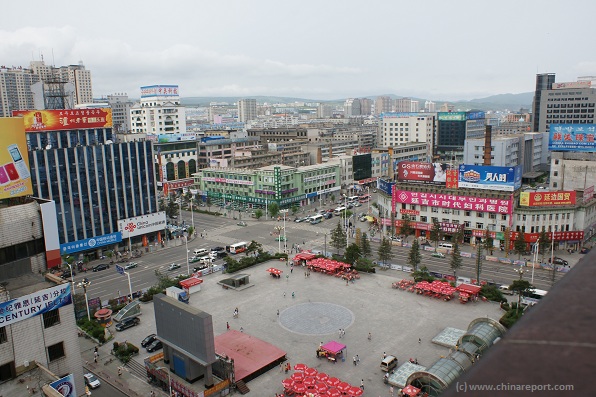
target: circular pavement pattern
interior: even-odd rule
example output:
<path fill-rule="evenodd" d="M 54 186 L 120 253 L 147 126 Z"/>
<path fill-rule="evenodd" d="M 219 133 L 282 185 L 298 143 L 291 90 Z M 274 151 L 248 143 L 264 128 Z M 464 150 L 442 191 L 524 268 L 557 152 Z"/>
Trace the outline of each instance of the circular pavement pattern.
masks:
<path fill-rule="evenodd" d="M 280 325 L 289 331 L 305 335 L 322 335 L 336 333 L 341 329 L 347 329 L 354 321 L 354 314 L 348 309 L 342 306 L 330 303 L 318 302 L 312 302 L 295 305 L 284 310 L 280 313 L 279 320 Z"/>

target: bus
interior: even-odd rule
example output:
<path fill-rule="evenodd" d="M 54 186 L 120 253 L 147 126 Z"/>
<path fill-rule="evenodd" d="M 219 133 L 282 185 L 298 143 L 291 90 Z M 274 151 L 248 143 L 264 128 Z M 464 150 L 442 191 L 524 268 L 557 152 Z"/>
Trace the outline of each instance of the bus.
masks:
<path fill-rule="evenodd" d="M 522 294 L 521 300 L 521 304 L 530 306 L 534 305 L 540 301 L 547 293 L 547 291 L 539 289 L 533 289 L 529 291 Z"/>
<path fill-rule="evenodd" d="M 231 254 L 237 254 L 246 251 L 248 247 L 249 243 L 247 242 L 237 242 L 239 243 L 231 244 L 232 245 L 226 247 L 226 250 Z"/>
<path fill-rule="evenodd" d="M 347 198 L 347 201 L 350 202 L 354 202 L 358 201 L 359 197 L 360 196 L 351 196 Z"/>
<path fill-rule="evenodd" d="M 322 215 L 318 214 L 310 217 L 310 224 L 315 225 L 313 224 L 317 224 L 323 221 L 323 219 L 324 219 Z"/>
<path fill-rule="evenodd" d="M 366 194 L 361 196 L 360 196 L 358 200 L 361 203 L 365 203 L 369 201 L 370 201 L 371 197 L 370 194 Z"/>
<path fill-rule="evenodd" d="M 340 206 L 342 207 L 337 207 L 334 211 L 334 215 L 336 216 L 340 216 L 344 214 L 344 213 L 347 209 L 346 207 Z"/>

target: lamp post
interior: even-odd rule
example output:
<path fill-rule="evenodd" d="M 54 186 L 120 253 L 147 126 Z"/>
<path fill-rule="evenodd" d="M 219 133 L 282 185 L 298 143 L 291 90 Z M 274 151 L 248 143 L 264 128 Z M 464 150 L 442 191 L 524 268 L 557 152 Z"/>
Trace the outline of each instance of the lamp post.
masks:
<path fill-rule="evenodd" d="M 517 269 L 514 270 L 519 274 L 519 280 L 521 281 L 523 277 L 524 271 L 522 267 L 521 266 Z M 521 299 L 522 291 L 518 291 L 518 301 L 517 312 L 519 312 L 519 309 L 521 305 Z"/>
<path fill-rule="evenodd" d="M 184 235 L 185 239 L 186 258 L 187 266 L 187 274 L 190 275 L 189 259 L 188 240 L 188 234 L 186 231 Z"/>
<path fill-rule="evenodd" d="M 90 320 L 90 312 L 87 295 L 87 287 L 92 283 L 86 278 L 85 278 L 80 282 L 79 282 L 78 286 L 83 288 L 84 289 L 84 293 L 86 306 L 88 318 L 89 322 Z"/>
<path fill-rule="evenodd" d="M 284 248 L 284 253 L 288 252 L 287 251 L 287 244 L 286 225 L 286 215 L 288 211 L 287 209 L 283 209 L 285 210 L 280 210 L 281 213 L 283 213 L 283 230 Z M 280 241 L 281 239 L 281 233 L 280 235 Z"/>
<path fill-rule="evenodd" d="M 344 206 L 344 226 L 346 234 L 346 248 L 348 247 L 349 241 L 348 234 L 349 236 L 348 228 L 347 209 L 347 201 L 348 197 L 347 194 L 343 194 L 345 203 Z"/>
<path fill-rule="evenodd" d="M 191 193 L 190 205 L 191 213 L 191 225 L 192 223 L 193 232 L 195 231 L 194 216 L 193 202 L 194 200 L 194 194 Z"/>
<path fill-rule="evenodd" d="M 325 233 L 324 236 L 324 256 L 327 257 L 326 247 L 327 245 L 327 233 Z"/>
<path fill-rule="evenodd" d="M 371 199 L 370 194 L 370 188 L 371 187 L 367 186 L 367 194 L 368 198 L 367 205 L 367 215 L 370 215 L 370 203 Z"/>
<path fill-rule="evenodd" d="M 169 396 L 172 396 L 172 390 L 171 379 L 170 372 L 169 368 L 163 367 L 157 367 L 156 370 L 168 369 L 166 370 L 168 370 L 167 375 L 168 373 L 168 380 L 169 392 Z"/>
<path fill-rule="evenodd" d="M 538 238 L 534 246 L 534 251 L 532 268 L 531 281 L 532 286 L 534 282 L 534 267 L 537 261 L 538 253 L 539 249 L 539 245 L 540 239 Z"/>
<path fill-rule="evenodd" d="M 71 281 L 72 287 L 72 295 L 74 295 L 75 291 L 75 286 L 73 276 L 73 269 L 71 264 L 67 263 L 66 263 L 70 270 Z"/>

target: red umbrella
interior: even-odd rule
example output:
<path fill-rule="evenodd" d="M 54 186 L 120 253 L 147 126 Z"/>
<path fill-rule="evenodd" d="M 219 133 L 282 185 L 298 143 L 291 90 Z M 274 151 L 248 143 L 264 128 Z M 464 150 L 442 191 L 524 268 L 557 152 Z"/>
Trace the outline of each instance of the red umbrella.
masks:
<path fill-rule="evenodd" d="M 402 389 L 402 393 L 405 395 L 412 396 L 412 397 L 417 395 L 420 391 L 421 390 L 411 385 L 408 385 Z"/>
<path fill-rule="evenodd" d="M 294 381 L 291 379 L 287 378 L 287 379 L 282 380 L 282 385 L 283 385 L 285 389 L 292 389 L 293 385 L 294 385 Z"/>
<path fill-rule="evenodd" d="M 329 390 L 328 388 L 327 395 L 330 397 L 339 397 L 341 396 L 341 392 L 336 388 L 330 388 Z"/>
<path fill-rule="evenodd" d="M 353 397 L 358 397 L 362 395 L 363 394 L 363 390 L 359 387 L 354 386 L 350 387 L 347 394 Z"/>
<path fill-rule="evenodd" d="M 295 382 L 292 389 L 297 393 L 304 393 L 306 390 L 307 389 L 305 385 L 301 382 Z"/>
<path fill-rule="evenodd" d="M 308 376 L 304 378 L 303 383 L 305 385 L 308 387 L 314 386 L 316 382 L 315 378 L 313 377 Z"/>
<path fill-rule="evenodd" d="M 336 389 L 343 393 L 347 392 L 351 387 L 351 385 L 346 382 L 340 382 L 336 387 L 338 388 Z"/>
<path fill-rule="evenodd" d="M 324 382 L 328 385 L 334 387 L 338 385 L 341 382 L 340 379 L 339 379 L 335 377 L 330 377 Z"/>
<path fill-rule="evenodd" d="M 316 376 L 316 378 L 318 381 L 325 382 L 330 377 L 325 373 L 323 373 L 319 372 Z"/>
<path fill-rule="evenodd" d="M 305 364 L 299 363 L 294 366 L 294 370 L 299 371 L 303 371 L 309 367 Z"/>
<path fill-rule="evenodd" d="M 308 376 L 314 376 L 319 372 L 316 369 L 312 368 L 307 368 L 304 370 L 304 374 Z"/>
<path fill-rule="evenodd" d="M 328 386 L 325 384 L 321 382 L 317 382 L 315 385 L 315 390 L 319 393 L 323 393 L 327 391 L 328 390 Z"/>
<path fill-rule="evenodd" d="M 293 381 L 301 381 L 305 378 L 304 373 L 300 372 L 296 372 L 290 376 Z"/>

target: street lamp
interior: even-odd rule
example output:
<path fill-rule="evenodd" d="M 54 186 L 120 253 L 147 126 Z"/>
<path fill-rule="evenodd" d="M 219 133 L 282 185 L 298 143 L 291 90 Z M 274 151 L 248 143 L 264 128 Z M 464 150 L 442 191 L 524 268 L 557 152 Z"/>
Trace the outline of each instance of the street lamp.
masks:
<path fill-rule="evenodd" d="M 74 296 L 75 290 L 75 286 L 73 276 L 73 269 L 71 264 L 67 263 L 66 263 L 70 270 L 71 281 L 72 287 L 72 292 L 71 292 Z"/>
<path fill-rule="evenodd" d="M 324 236 L 324 256 L 327 257 L 327 253 L 326 249 L 327 243 L 327 233 L 325 233 Z"/>
<path fill-rule="evenodd" d="M 184 235 L 185 239 L 186 256 L 187 268 L 187 274 L 190 275 L 189 259 L 188 240 L 188 234 L 186 231 Z"/>
<path fill-rule="evenodd" d="M 535 283 L 534 282 L 534 267 L 537 262 L 538 253 L 539 249 L 539 245 L 540 239 L 538 238 L 534 246 L 534 252 L 532 268 L 531 280 L 531 284 Z"/>
<path fill-rule="evenodd" d="M 157 367 L 156 370 L 158 370 L 167 369 L 168 379 L 169 392 L 169 396 L 172 396 L 172 392 L 171 377 L 169 368 L 163 367 Z"/>
<path fill-rule="evenodd" d="M 191 221 L 193 232 L 195 231 L 194 216 L 193 202 L 194 200 L 194 194 L 191 193 L 190 205 L 191 213 Z"/>
<path fill-rule="evenodd" d="M 519 280 L 521 281 L 523 277 L 524 271 L 522 267 L 521 266 L 517 269 L 514 270 L 519 274 Z M 521 296 L 522 292 L 520 289 L 518 292 L 518 301 L 517 312 L 519 312 L 519 309 L 521 305 Z"/>
<path fill-rule="evenodd" d="M 87 287 L 92 283 L 86 278 L 84 278 L 80 283 L 79 281 L 78 286 L 83 288 L 84 289 L 84 293 L 86 306 L 88 318 L 89 321 L 91 321 L 90 318 L 90 312 L 87 295 Z"/>
<path fill-rule="evenodd" d="M 280 212 L 284 214 L 283 220 L 284 244 L 284 252 L 287 253 L 287 244 L 286 225 L 286 215 L 288 211 L 287 209 L 280 210 Z M 281 239 L 281 233 L 280 235 L 280 241 Z"/>

